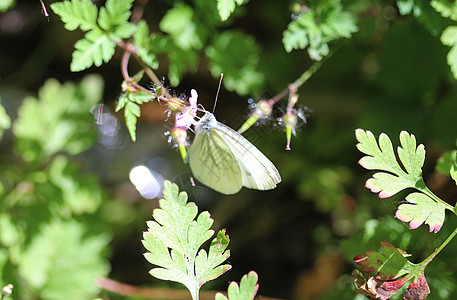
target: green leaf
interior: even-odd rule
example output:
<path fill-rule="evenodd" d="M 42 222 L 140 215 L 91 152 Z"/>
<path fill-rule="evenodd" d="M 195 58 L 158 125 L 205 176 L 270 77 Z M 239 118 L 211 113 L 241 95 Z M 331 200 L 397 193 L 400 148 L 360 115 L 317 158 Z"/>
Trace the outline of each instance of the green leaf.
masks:
<path fill-rule="evenodd" d="M 421 193 L 411 193 L 406 198 L 407 203 L 401 204 L 395 214 L 396 218 L 406 223 L 409 223 L 409 227 L 414 230 L 424 223 L 429 225 L 430 232 L 438 232 L 441 228 L 444 222 L 445 216 L 445 209 L 447 208 L 443 203 L 435 201 L 428 196 Z"/>
<path fill-rule="evenodd" d="M 363 153 L 368 155 L 359 160 L 359 164 L 363 167 L 370 170 L 377 170 L 386 171 L 375 173 L 366 183 L 366 187 L 375 193 L 379 193 L 379 198 L 386 198 L 391 196 L 406 188 L 416 188 L 419 183 L 422 183 L 422 167 L 425 160 L 425 148 L 422 144 L 416 147 L 416 138 L 403 130 L 400 135 L 401 147 L 398 148 L 398 155 L 406 171 L 405 172 L 398 163 L 393 150 L 391 141 L 387 135 L 383 133 L 379 136 L 379 147 L 373 134 L 369 131 L 365 131 L 361 129 L 356 129 L 356 137 L 359 142 L 356 147 Z"/>
<path fill-rule="evenodd" d="M 0 99 L 0 141 L 2 138 L 4 130 L 5 131 L 11 127 L 11 120 L 5 109 L 1 104 L 1 97 Z"/>
<path fill-rule="evenodd" d="M 307 6 L 307 10 L 303 12 L 289 24 L 283 35 L 283 43 L 286 51 L 290 52 L 294 49 L 303 49 L 309 46 L 308 53 L 313 60 L 320 60 L 329 53 L 329 47 L 328 43 L 339 38 L 349 38 L 352 34 L 358 30 L 353 16 L 347 12 L 343 11 L 343 8 L 339 0 L 333 0 L 331 1 L 319 1 L 315 7 L 311 6 Z"/>
<path fill-rule="evenodd" d="M 73 165 L 69 163 L 67 158 L 63 156 L 57 156 L 52 162 L 49 168 L 49 175 L 51 182 L 61 190 L 62 195 L 62 199 L 71 212 L 75 214 L 94 213 L 99 207 L 102 201 L 102 194 L 101 189 L 94 174 L 84 176 L 80 175 L 78 169 Z"/>
<path fill-rule="evenodd" d="M 294 21 L 288 24 L 287 30 L 284 31 L 283 36 L 283 42 L 286 52 L 290 52 L 295 49 L 303 49 L 307 47 L 309 43 L 308 44 L 307 31 L 297 22 Z M 306 14 L 299 17 L 304 18 L 309 18 L 313 16 L 310 14 Z"/>
<path fill-rule="evenodd" d="M 427 28 L 433 35 L 437 35 L 442 29 L 442 19 L 439 13 L 434 9 L 429 1 L 413 0 L 397 0 L 397 6 L 399 10 L 400 14 L 404 15 L 413 14 L 415 18 Z"/>
<path fill-rule="evenodd" d="M 199 250 L 203 243 L 213 235 L 214 231 L 209 229 L 214 224 L 208 212 L 201 212 L 197 218 L 198 209 L 195 204 L 187 201 L 187 194 L 183 192 L 179 193 L 178 185 L 164 181 L 164 198 L 159 201 L 160 208 L 153 211 L 154 221 L 147 222 L 149 230 L 143 234 L 143 244 L 148 251 L 144 257 L 152 264 L 158 266 L 150 271 L 151 275 L 159 279 L 174 281 L 184 284 L 190 291 L 195 300 L 199 290 L 204 283 L 221 275 L 229 269 L 229 265 L 218 266 L 229 257 L 229 252 L 226 248 L 229 240 L 224 231 L 220 231 L 211 244 L 208 256 L 204 250 Z"/>
<path fill-rule="evenodd" d="M 235 10 L 237 4 L 239 6 L 244 4 L 248 2 L 248 0 L 217 0 L 217 8 L 221 21 L 226 21 Z"/>
<path fill-rule="evenodd" d="M 447 56 L 447 61 L 455 78 L 457 78 L 457 26 L 448 26 L 443 32 L 441 36 L 441 42 L 445 45 L 451 46 L 451 50 L 449 52 Z"/>
<path fill-rule="evenodd" d="M 203 45 L 203 28 L 197 24 L 194 18 L 194 13 L 192 7 L 181 2 L 177 2 L 172 9 L 171 8 L 162 19 L 159 25 L 161 30 L 171 35 L 174 43 L 184 50 L 193 49 L 200 50 Z"/>
<path fill-rule="evenodd" d="M 107 31 L 112 31 L 112 27 L 126 23 L 130 17 L 131 13 L 131 8 L 133 0 L 107 0 L 105 6 L 100 8 L 100 13 L 98 22 L 101 28 Z"/>
<path fill-rule="evenodd" d="M 178 86 L 183 74 L 187 71 L 194 71 L 197 69 L 198 59 L 198 53 L 192 49 L 187 50 L 177 47 L 171 47 L 168 53 L 170 62 L 169 67 L 169 71 L 168 75 L 171 86 Z"/>
<path fill-rule="evenodd" d="M 380 275 L 380 279 L 385 280 L 392 280 L 410 272 L 410 268 L 414 265 L 406 259 L 401 251 L 389 243 L 387 242 L 381 242 L 381 247 L 380 252 L 369 250 L 364 253 L 366 254 L 360 254 L 354 257 L 354 261 L 361 266 L 363 271 Z"/>
<path fill-rule="evenodd" d="M 114 54 L 115 50 L 115 43 L 105 34 L 99 30 L 93 30 L 88 32 L 84 38 L 77 41 L 75 45 L 75 51 L 73 52 L 71 65 L 70 67 L 73 72 L 81 71 L 90 67 L 94 65 L 98 67 L 104 62 L 108 62 Z"/>
<path fill-rule="evenodd" d="M 223 85 L 230 91 L 235 91 L 241 95 L 258 92 L 260 91 L 264 78 L 262 73 L 258 71 L 258 65 L 260 53 L 260 47 L 252 37 L 238 31 L 233 31 L 227 30 L 218 36 L 206 50 L 206 54 L 210 61 L 209 65 L 212 75 L 217 78 L 223 73 L 224 77 Z"/>
<path fill-rule="evenodd" d="M 405 131 L 400 132 L 400 137 L 401 147 L 398 147 L 398 156 L 404 168 L 399 165 L 395 156 L 390 139 L 386 134 L 382 133 L 379 138 L 379 147 L 373 134 L 369 131 L 365 131 L 361 129 L 356 129 L 356 136 L 358 141 L 357 148 L 363 153 L 368 155 L 359 160 L 359 164 L 365 168 L 371 170 L 380 170 L 386 172 L 376 172 L 373 177 L 367 180 L 366 185 L 372 192 L 379 193 L 379 198 L 387 198 L 407 188 L 414 188 L 422 193 L 412 193 L 406 198 L 407 203 L 400 205 L 396 213 L 396 217 L 403 222 L 410 222 L 410 228 L 416 228 L 424 223 L 429 225 L 431 231 L 437 232 L 441 229 L 444 219 L 444 215 L 445 209 L 453 210 L 449 205 L 437 197 L 426 187 L 422 177 L 422 169 L 425 159 L 425 149 L 422 144 L 416 147 L 416 138 Z"/>
<path fill-rule="evenodd" d="M 187 71 L 196 71 L 197 67 L 198 59 L 198 53 L 193 49 L 184 49 L 175 44 L 172 38 L 159 33 L 153 33 L 150 37 L 150 47 L 156 54 L 163 53 L 167 55 L 169 60 L 169 69 L 168 78 L 172 86 L 177 86 L 179 83 L 183 74 Z"/>
<path fill-rule="evenodd" d="M 231 300 L 243 300 L 254 299 L 259 287 L 258 283 L 257 285 L 258 277 L 257 272 L 251 271 L 242 277 L 239 287 L 236 282 L 231 282 L 228 289 L 228 297 L 227 297 L 221 293 L 217 293 L 215 299 L 218 300 L 222 300 L 226 299 Z"/>
<path fill-rule="evenodd" d="M 457 4 L 455 1 L 443 0 L 432 0 L 430 3 L 433 8 L 443 16 L 443 17 L 453 19 L 451 20 L 457 21 Z"/>
<path fill-rule="evenodd" d="M 141 114 L 140 108 L 138 104 L 146 103 L 153 100 L 153 96 L 143 91 L 139 91 L 137 92 L 126 92 L 121 95 L 116 106 L 116 112 L 124 108 L 124 114 L 126 121 L 126 125 L 129 131 L 132 141 L 136 141 L 136 127 L 137 119 Z"/>
<path fill-rule="evenodd" d="M 153 52 L 149 30 L 147 23 L 142 19 L 137 26 L 137 31 L 134 36 L 134 44 L 136 48 L 136 51 L 138 55 L 145 64 L 154 69 L 157 69 L 159 64 L 155 54 Z"/>
<path fill-rule="evenodd" d="M 94 236 L 87 236 L 83 225 L 74 221 L 61 221 L 55 220 L 41 228 L 39 234 L 34 236 L 30 244 L 24 251 L 19 262 L 18 272 L 31 286 L 39 292 L 40 298 L 47 299 L 90 299 L 95 297 L 99 289 L 95 284 L 95 280 L 108 274 L 108 265 L 102 254 L 106 248 L 108 243 L 107 236 L 100 235 Z"/>
<path fill-rule="evenodd" d="M 99 101 L 103 90 L 103 82 L 99 76 L 91 75 L 85 77 L 79 86 L 72 83 L 61 84 L 55 79 L 48 79 L 40 90 L 38 98 L 30 97 L 25 98 L 22 105 L 18 111 L 18 119 L 14 122 L 13 131 L 17 139 L 17 148 L 26 161 L 33 161 L 47 159 L 58 152 L 64 151 L 76 155 L 89 148 L 95 140 L 96 133 L 92 116 L 90 112 L 91 107 Z"/>
<path fill-rule="evenodd" d="M 440 159 L 439 157 L 437 164 L 435 168 L 437 172 L 447 175 L 450 174 L 451 178 L 457 183 L 457 150 L 453 150 L 445 153 L 444 154 Z"/>
<path fill-rule="evenodd" d="M 79 27 L 85 31 L 98 28 L 97 23 L 97 15 L 98 11 L 97 8 L 92 1 L 88 0 L 74 0 L 70 1 L 66 1 L 53 3 L 50 6 L 54 13 L 60 16 L 62 20 L 65 24 L 65 28 L 71 32 Z"/>
<path fill-rule="evenodd" d="M 7 10 L 12 7 L 15 3 L 15 0 L 0 0 L 0 12 L 3 12 Z"/>
<path fill-rule="evenodd" d="M 225 233 L 225 229 L 218 231 L 217 236 L 211 243 L 208 255 L 205 250 L 201 249 L 198 254 L 195 261 L 195 270 L 198 283 L 199 282 L 202 284 L 214 279 L 218 277 L 222 274 L 229 270 L 232 267 L 229 265 L 220 265 L 230 256 L 230 252 L 226 250 L 229 243 L 229 237 Z"/>
<path fill-rule="evenodd" d="M 136 27 L 134 24 L 128 23 L 128 19 L 130 18 L 131 14 L 131 8 L 133 0 L 108 0 L 103 8 L 101 6 L 99 15 L 98 22 L 101 28 L 109 33 L 114 37 L 118 39 L 128 38 L 136 31 Z"/>

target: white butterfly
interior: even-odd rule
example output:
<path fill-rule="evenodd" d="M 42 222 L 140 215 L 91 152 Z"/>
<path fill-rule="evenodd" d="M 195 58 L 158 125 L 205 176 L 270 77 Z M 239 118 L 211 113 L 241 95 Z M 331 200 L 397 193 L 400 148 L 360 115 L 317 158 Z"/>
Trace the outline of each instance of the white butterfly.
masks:
<path fill-rule="evenodd" d="M 205 111 L 205 115 L 195 124 L 195 137 L 192 145 L 189 150 L 187 158 L 190 164 L 190 167 L 196 179 L 211 188 L 223 194 L 234 194 L 240 191 L 243 186 L 248 188 L 260 190 L 267 190 L 275 188 L 281 180 L 279 172 L 270 160 L 252 144 L 245 138 L 229 127 L 217 121 L 213 114 Z"/>

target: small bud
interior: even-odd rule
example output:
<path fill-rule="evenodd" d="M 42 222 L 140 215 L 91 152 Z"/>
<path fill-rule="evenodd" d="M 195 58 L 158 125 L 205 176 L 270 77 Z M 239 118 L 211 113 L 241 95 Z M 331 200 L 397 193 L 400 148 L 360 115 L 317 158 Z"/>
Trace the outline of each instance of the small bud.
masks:
<path fill-rule="evenodd" d="M 271 117 L 269 116 L 272 114 L 273 108 L 272 104 L 269 101 L 265 100 L 260 100 L 257 104 L 255 109 L 254 114 L 258 116 L 259 119 Z"/>
<path fill-rule="evenodd" d="M 10 296 L 12 294 L 13 286 L 12 284 L 9 284 L 4 287 L 3 287 L 2 291 L 2 295 L 5 296 Z"/>
<path fill-rule="evenodd" d="M 240 128 L 238 131 L 240 134 L 246 131 L 260 119 L 260 120 L 264 119 L 268 119 L 271 115 L 273 110 L 273 106 L 270 101 L 265 100 L 261 100 L 255 104 L 253 103 L 249 106 L 254 109 L 251 115 Z"/>
<path fill-rule="evenodd" d="M 158 86 L 160 87 L 155 88 L 155 92 L 158 98 L 159 97 L 164 95 L 164 87 L 162 86 Z"/>
<path fill-rule="evenodd" d="M 187 131 L 186 130 L 179 127 L 176 127 L 172 129 L 172 137 L 177 141 L 178 147 L 179 150 L 182 158 L 184 160 L 187 155 L 186 146 Z"/>
<path fill-rule="evenodd" d="M 121 88 L 123 92 L 129 92 L 131 93 L 136 92 L 139 90 L 134 87 L 128 82 L 127 81 L 123 81 L 121 85 Z"/>
<path fill-rule="evenodd" d="M 291 150 L 290 145 L 291 138 L 292 134 L 295 135 L 296 133 L 295 129 L 297 124 L 297 116 L 292 112 L 293 113 L 288 113 L 284 115 L 283 119 L 284 121 L 284 125 L 286 128 L 286 135 L 287 141 L 286 150 Z"/>
<path fill-rule="evenodd" d="M 186 105 L 186 103 L 184 100 L 174 97 L 173 97 L 169 99 L 168 104 L 171 110 L 177 112 L 181 112 Z"/>

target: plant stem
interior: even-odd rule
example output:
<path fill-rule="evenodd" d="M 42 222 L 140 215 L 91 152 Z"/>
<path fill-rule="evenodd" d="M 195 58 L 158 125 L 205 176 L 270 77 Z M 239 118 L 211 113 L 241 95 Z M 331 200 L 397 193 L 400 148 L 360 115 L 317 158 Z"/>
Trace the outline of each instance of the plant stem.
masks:
<path fill-rule="evenodd" d="M 457 233 L 457 227 L 442 244 L 428 257 L 420 264 L 424 264 L 423 265 L 424 270 L 425 268 L 437 255 L 454 237 Z"/>
<path fill-rule="evenodd" d="M 446 208 L 450 210 L 455 213 L 454 207 L 449 204 L 441 199 L 437 196 L 431 191 L 428 188 L 424 182 L 424 188 L 418 189 L 422 192 L 427 195 L 435 201 L 441 203 L 446 206 Z"/>
<path fill-rule="evenodd" d="M 190 286 L 188 286 L 188 288 L 192 296 L 192 300 L 199 300 L 199 285 L 196 278 L 195 271 L 195 258 L 191 260 L 188 256 L 186 259 L 187 265 L 188 278 Z"/>
<path fill-rule="evenodd" d="M 270 105 L 272 105 L 283 98 L 291 91 L 295 91 L 309 79 L 322 65 L 322 61 L 317 61 L 296 80 L 286 88 L 269 100 Z"/>

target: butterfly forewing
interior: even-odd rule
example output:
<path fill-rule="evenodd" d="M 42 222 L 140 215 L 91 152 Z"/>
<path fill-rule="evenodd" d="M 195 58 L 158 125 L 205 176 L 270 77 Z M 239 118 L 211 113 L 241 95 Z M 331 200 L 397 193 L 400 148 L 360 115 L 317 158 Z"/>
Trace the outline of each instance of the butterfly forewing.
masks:
<path fill-rule="evenodd" d="M 243 186 L 254 189 L 263 190 L 267 190 L 275 188 L 277 184 L 282 180 L 278 171 L 271 161 L 249 141 L 229 127 L 221 123 L 219 123 L 214 129 L 225 141 L 230 147 L 230 149 L 236 158 L 240 167 L 242 178 L 242 182 Z"/>
<path fill-rule="evenodd" d="M 235 156 L 230 149 L 230 147 L 220 135 L 212 128 L 205 130 L 198 130 L 193 143 L 189 151 L 189 159 L 190 167 L 196 179 L 213 189 L 224 194 L 236 194 L 242 187 L 242 179 L 240 167 Z"/>

